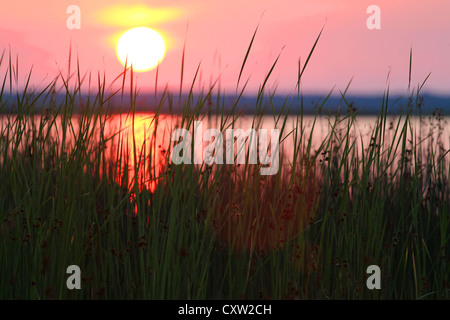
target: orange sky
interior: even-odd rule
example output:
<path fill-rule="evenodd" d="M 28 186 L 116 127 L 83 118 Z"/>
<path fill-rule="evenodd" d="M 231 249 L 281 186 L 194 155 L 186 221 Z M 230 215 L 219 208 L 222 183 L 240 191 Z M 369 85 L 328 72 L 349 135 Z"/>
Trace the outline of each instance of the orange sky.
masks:
<path fill-rule="evenodd" d="M 102 0 L 89 1 L 43 0 L 2 1 L 0 12 L 0 51 L 10 46 L 13 54 L 19 56 L 20 74 L 23 80 L 33 64 L 32 84 L 37 87 L 48 83 L 58 73 L 58 68 L 66 71 L 70 41 L 73 48 L 73 56 L 79 55 L 82 73 L 91 72 L 96 77 L 98 71 L 105 72 L 110 81 L 124 69 L 116 57 L 113 38 L 133 27 L 147 26 L 160 32 L 166 38 L 169 48 L 160 67 L 159 85 L 178 89 L 183 44 L 186 40 L 185 88 L 192 79 L 201 61 L 201 82 L 207 87 L 211 79 L 221 74 L 221 86 L 230 93 L 234 92 L 241 64 L 256 26 L 261 23 L 242 79 L 250 78 L 247 92 L 255 92 L 280 52 L 281 56 L 268 88 L 277 88 L 278 93 L 291 93 L 296 85 L 298 59 L 305 61 L 309 51 L 324 24 L 324 31 L 302 81 L 304 92 L 327 92 L 333 88 L 343 91 L 352 77 L 351 93 L 383 93 L 390 70 L 390 90 L 404 93 L 408 84 L 409 50 L 413 47 L 413 84 L 420 82 L 431 72 L 425 90 L 450 94 L 450 0 L 421 1 L 413 0 L 368 1 L 364 0 L 225 0 L 124 1 Z M 71 3 L 81 7 L 81 30 L 69 30 L 66 25 L 67 15 L 66 10 Z M 370 30 L 366 27 L 367 7 L 376 3 L 381 9 L 381 30 Z M 155 70 L 138 74 L 138 85 L 153 90 Z M 139 19 L 129 20 L 125 14 L 137 6 L 145 13 Z"/>

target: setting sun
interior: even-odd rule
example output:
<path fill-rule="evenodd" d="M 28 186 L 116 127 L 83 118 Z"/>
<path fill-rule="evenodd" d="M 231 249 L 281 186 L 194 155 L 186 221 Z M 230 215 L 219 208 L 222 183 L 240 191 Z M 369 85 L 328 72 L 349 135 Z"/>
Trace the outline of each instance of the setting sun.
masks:
<path fill-rule="evenodd" d="M 119 38 L 117 45 L 117 55 L 123 66 L 127 60 L 127 66 L 133 66 L 133 70 L 138 71 L 147 71 L 156 67 L 163 59 L 165 52 L 165 42 L 161 35 L 152 29 L 144 27 L 137 27 L 139 28 L 134 28 L 127 31 Z"/>

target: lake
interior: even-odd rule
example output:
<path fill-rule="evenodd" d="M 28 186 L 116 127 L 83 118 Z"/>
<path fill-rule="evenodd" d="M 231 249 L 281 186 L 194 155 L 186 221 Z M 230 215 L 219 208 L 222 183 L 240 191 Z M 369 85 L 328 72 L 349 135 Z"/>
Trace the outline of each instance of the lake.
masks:
<path fill-rule="evenodd" d="M 63 123 L 59 115 L 51 126 L 53 120 L 47 116 L 34 116 L 34 121 L 27 120 L 27 133 L 24 139 L 17 139 L 15 116 L 0 115 L 0 127 L 2 138 L 2 152 L 7 144 L 11 148 L 19 141 L 21 152 L 31 147 L 33 138 L 37 140 L 45 138 L 47 142 L 64 143 L 66 151 L 76 147 L 78 138 L 89 139 L 91 146 L 98 146 L 106 150 L 104 163 L 108 165 L 110 172 L 116 165 L 117 159 L 121 159 L 120 163 L 122 175 L 128 169 L 130 173 L 139 162 L 139 175 L 130 174 L 128 177 L 130 185 L 137 176 L 140 184 L 151 190 L 155 189 L 157 180 L 150 177 L 157 177 L 167 164 L 167 154 L 169 147 L 178 144 L 170 141 L 172 133 L 182 126 L 181 116 L 167 115 L 163 114 L 156 118 L 153 113 L 137 113 L 133 116 L 128 114 L 114 114 L 96 119 L 95 126 L 85 118 L 75 114 L 71 121 Z M 338 122 L 334 116 L 304 116 L 302 120 L 296 116 L 288 116 L 283 129 L 283 119 L 276 119 L 272 116 L 262 116 L 259 121 L 251 115 L 242 115 L 234 119 L 230 117 L 227 121 L 215 116 L 205 116 L 202 120 L 202 137 L 208 129 L 217 129 L 225 135 L 225 131 L 230 128 L 246 130 L 254 128 L 258 133 L 260 129 L 272 130 L 276 128 L 280 130 L 280 166 L 288 166 L 292 163 L 294 154 L 294 131 L 303 132 L 296 140 L 305 149 L 311 136 L 311 155 L 319 150 L 321 144 L 332 135 L 331 141 L 338 146 L 343 146 L 347 140 L 354 145 L 355 155 L 361 156 L 361 152 L 367 152 L 369 147 L 375 142 L 371 140 L 378 118 L 374 116 L 357 116 L 352 123 L 350 117 L 340 118 Z M 408 126 L 407 150 L 411 150 L 413 145 L 421 146 L 430 143 L 436 155 L 442 154 L 449 149 L 450 131 L 447 118 L 430 115 L 422 118 L 414 117 L 410 119 L 411 126 Z M 405 123 L 397 116 L 388 116 L 382 128 L 386 145 L 381 146 L 381 153 L 388 149 L 391 140 L 397 138 Z M 211 143 L 211 139 L 204 138 L 202 142 L 203 151 Z M 327 160 L 327 155 L 323 154 L 315 159 L 320 163 Z M 249 145 L 247 140 L 244 150 L 248 156 Z M 193 140 L 195 136 L 191 126 L 189 131 Z M 238 146 L 237 142 L 234 152 L 236 158 Z M 397 151 L 401 154 L 401 145 Z M 310 134 L 314 124 L 313 135 Z M 187 128 L 185 122 L 182 128 Z M 349 123 L 352 127 L 347 130 Z M 413 134 L 414 141 L 410 140 Z M 10 143 L 6 144 L 6 138 Z M 235 164 L 239 159 L 235 158 Z"/>

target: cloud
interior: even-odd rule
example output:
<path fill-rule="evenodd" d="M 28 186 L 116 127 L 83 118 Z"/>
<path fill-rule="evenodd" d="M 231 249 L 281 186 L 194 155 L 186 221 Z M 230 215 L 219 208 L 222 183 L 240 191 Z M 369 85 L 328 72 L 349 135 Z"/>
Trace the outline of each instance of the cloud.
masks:
<path fill-rule="evenodd" d="M 96 16 L 97 21 L 103 25 L 114 26 L 123 26 L 127 27 L 166 23 L 178 19 L 183 13 L 181 9 L 169 7 L 159 8 L 154 8 L 141 4 L 132 6 L 126 5 L 113 5 L 100 10 Z"/>

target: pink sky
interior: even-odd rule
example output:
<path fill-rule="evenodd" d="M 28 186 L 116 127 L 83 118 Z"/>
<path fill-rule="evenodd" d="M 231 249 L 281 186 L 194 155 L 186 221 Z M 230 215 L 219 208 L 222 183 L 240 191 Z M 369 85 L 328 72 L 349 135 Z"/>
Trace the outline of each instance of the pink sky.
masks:
<path fill-rule="evenodd" d="M 390 87 L 392 91 L 405 92 L 408 84 L 409 52 L 413 47 L 413 85 L 418 85 L 431 71 L 431 75 L 425 87 L 427 91 L 446 94 L 450 92 L 450 0 L 421 1 L 415 0 L 368 1 L 364 0 L 230 0 L 119 1 L 107 0 L 86 1 L 46 0 L 33 0 L 3 1 L 0 7 L 0 50 L 11 48 L 13 55 L 19 56 L 20 76 L 23 80 L 33 64 L 32 84 L 36 87 L 44 85 L 53 79 L 59 68 L 66 72 L 69 46 L 72 41 L 73 57 L 78 53 L 82 73 L 91 72 L 96 79 L 98 71 L 105 72 L 109 82 L 124 69 L 116 57 L 113 39 L 116 35 L 136 26 L 147 26 L 163 34 L 169 47 L 161 66 L 158 83 L 162 87 L 166 84 L 171 88 L 178 88 L 183 44 L 186 40 L 185 89 L 188 85 L 201 61 L 201 83 L 207 88 L 211 79 L 221 75 L 221 85 L 229 94 L 234 92 L 239 71 L 253 32 L 260 22 L 259 29 L 243 75 L 244 80 L 250 77 L 247 93 L 255 93 L 280 51 L 281 55 L 268 87 L 280 93 L 292 93 L 296 84 L 298 59 L 305 60 L 321 28 L 325 26 L 323 34 L 302 80 L 303 92 L 327 92 L 333 88 L 343 91 L 352 77 L 351 92 L 383 94 L 386 84 L 386 78 L 390 70 Z M 66 10 L 71 3 L 81 7 L 81 30 L 69 30 L 66 25 L 67 15 Z M 367 7 L 374 4 L 381 8 L 381 30 L 370 30 L 366 27 Z M 119 16 L 137 4 L 152 14 L 142 23 Z M 138 74 L 138 85 L 153 90 L 156 70 Z M 115 19 L 110 13 L 115 11 L 120 14 Z M 159 12 L 170 12 L 166 16 Z M 4 64 L 0 76 L 4 75 Z"/>

